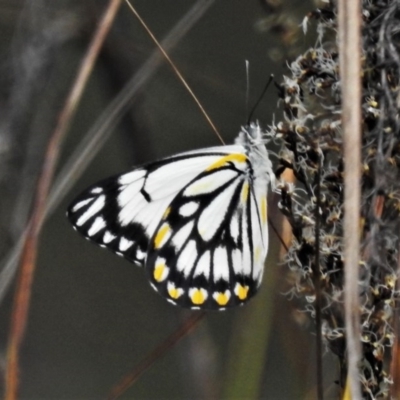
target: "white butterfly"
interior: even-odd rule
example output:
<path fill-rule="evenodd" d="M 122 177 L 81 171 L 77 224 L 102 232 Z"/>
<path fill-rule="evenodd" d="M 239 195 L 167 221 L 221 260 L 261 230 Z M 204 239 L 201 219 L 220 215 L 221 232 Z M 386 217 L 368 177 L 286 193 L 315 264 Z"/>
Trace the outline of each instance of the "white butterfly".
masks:
<path fill-rule="evenodd" d="M 268 251 L 267 205 L 267 184 L 274 179 L 272 168 L 259 126 L 253 124 L 242 129 L 234 145 L 214 147 L 183 153 L 148 164 L 121 175 L 115 176 L 98 183 L 82 193 L 70 206 L 67 214 L 74 227 L 87 238 L 136 264 L 144 265 L 152 287 L 171 303 L 194 309 L 220 309 L 243 304 L 255 294 L 262 280 L 263 266 Z"/>

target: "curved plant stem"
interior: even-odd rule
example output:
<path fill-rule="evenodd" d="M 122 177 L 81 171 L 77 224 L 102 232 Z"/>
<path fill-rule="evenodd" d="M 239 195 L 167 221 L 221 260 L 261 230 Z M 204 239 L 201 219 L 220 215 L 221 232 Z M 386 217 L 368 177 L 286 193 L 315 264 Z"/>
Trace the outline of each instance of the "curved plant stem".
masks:
<path fill-rule="evenodd" d="M 57 162 L 61 143 L 67 132 L 70 123 L 94 65 L 102 45 L 119 8 L 121 0 L 110 0 L 80 68 L 78 75 L 61 113 L 56 127 L 50 139 L 45 156 L 41 174 L 39 178 L 33 209 L 22 251 L 22 256 L 11 318 L 11 323 L 7 353 L 7 366 L 5 382 L 5 400 L 13 400 L 17 398 L 18 388 L 19 355 L 27 321 L 32 285 L 36 264 L 38 242 L 46 207 L 47 198 Z"/>

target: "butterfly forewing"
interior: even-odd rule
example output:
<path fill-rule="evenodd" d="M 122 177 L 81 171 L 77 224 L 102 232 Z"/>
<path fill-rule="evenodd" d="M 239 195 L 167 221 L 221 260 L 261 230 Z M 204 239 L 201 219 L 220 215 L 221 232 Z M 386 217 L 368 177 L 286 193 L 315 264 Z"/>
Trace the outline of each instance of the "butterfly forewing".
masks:
<path fill-rule="evenodd" d="M 123 256 L 135 263 L 144 264 L 150 239 L 163 214 L 180 189 L 191 181 L 202 171 L 228 154 L 235 151 L 243 151 L 242 146 L 225 146 L 207 149 L 202 151 L 185 153 L 149 164 L 124 174 L 111 177 L 92 186 L 77 197 L 68 209 L 67 215 L 76 230 L 83 234 L 86 238 Z"/>

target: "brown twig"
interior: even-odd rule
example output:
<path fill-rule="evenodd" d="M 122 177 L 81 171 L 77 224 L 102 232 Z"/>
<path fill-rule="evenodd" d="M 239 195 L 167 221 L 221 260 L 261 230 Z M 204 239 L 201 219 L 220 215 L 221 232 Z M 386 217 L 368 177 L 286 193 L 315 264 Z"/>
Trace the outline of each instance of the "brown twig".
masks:
<path fill-rule="evenodd" d="M 9 341 L 7 351 L 7 362 L 5 394 L 5 400 L 12 400 L 17 399 L 19 371 L 18 365 L 20 349 L 22 342 L 27 321 L 33 278 L 36 265 L 37 247 L 48 195 L 58 158 L 61 143 L 66 134 L 67 130 L 92 70 L 102 45 L 119 8 L 121 0 L 110 0 L 108 5 L 79 70 L 77 77 L 63 109 L 59 117 L 57 125 L 50 139 L 45 155 L 41 174 L 39 178 L 35 200 L 23 250 L 11 318 L 11 325 L 9 333 Z"/>
<path fill-rule="evenodd" d="M 339 44 L 342 97 L 342 122 L 344 149 L 345 172 L 344 179 L 345 192 L 344 197 L 344 247 L 345 269 L 345 314 L 348 362 L 348 380 L 351 392 L 351 399 L 356 400 L 361 399 L 361 395 L 358 364 L 361 355 L 360 334 L 359 297 L 358 281 L 360 248 L 360 224 L 361 144 L 361 31 L 360 23 L 361 17 L 360 1 L 339 0 Z"/>
<path fill-rule="evenodd" d="M 125 393 L 128 388 L 132 386 L 141 375 L 147 370 L 168 351 L 182 339 L 183 337 L 188 335 L 198 324 L 205 316 L 205 311 L 200 313 L 195 313 L 188 318 L 179 328 L 168 337 L 147 356 L 140 362 L 132 372 L 128 374 L 117 384 L 114 387 L 107 398 L 109 400 L 115 400 Z"/>

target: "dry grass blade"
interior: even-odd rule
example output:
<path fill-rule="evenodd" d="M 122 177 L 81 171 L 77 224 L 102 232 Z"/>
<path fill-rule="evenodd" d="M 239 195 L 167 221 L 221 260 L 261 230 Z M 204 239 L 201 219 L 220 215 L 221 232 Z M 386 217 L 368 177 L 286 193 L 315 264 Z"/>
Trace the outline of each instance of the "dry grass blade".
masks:
<path fill-rule="evenodd" d="M 181 82 L 187 90 L 205 118 L 212 129 L 222 144 L 225 144 L 223 139 L 202 105 L 176 66 L 172 60 L 169 56 L 165 51 L 152 32 L 144 21 L 140 16 L 132 5 L 128 0 L 124 0 L 132 12 L 136 17 L 142 25 L 148 34 L 159 49 L 164 57 L 170 65 L 175 73 L 178 77 Z"/>
<path fill-rule="evenodd" d="M 140 362 L 134 370 L 123 378 L 112 390 L 107 398 L 109 400 L 115 400 L 125 393 L 127 389 L 133 385 L 142 374 L 184 337 L 190 333 L 203 319 L 207 313 L 201 312 L 192 314 L 183 324 L 157 347 L 144 359 Z"/>
<path fill-rule="evenodd" d="M 360 1 L 339 0 L 339 43 L 342 96 L 342 114 L 345 172 L 344 182 L 345 186 L 344 209 L 345 213 L 344 224 L 345 289 L 345 314 L 348 361 L 348 380 L 353 400 L 361 399 L 358 363 L 361 357 L 358 276 L 359 272 L 360 236 L 360 225 L 361 141 L 361 41 L 360 37 L 361 31 L 360 23 L 361 17 Z"/>
<path fill-rule="evenodd" d="M 102 45 L 115 17 L 120 4 L 120 0 L 110 0 L 106 10 L 81 65 L 78 75 L 59 118 L 58 123 L 49 142 L 38 184 L 33 210 L 22 253 L 21 267 L 18 278 L 11 319 L 11 323 L 7 353 L 6 389 L 5 396 L 7 400 L 17 399 L 18 385 L 18 364 L 20 348 L 23 338 L 27 320 L 33 279 L 36 263 L 37 247 L 48 195 L 58 158 L 60 146 L 69 126 L 70 122 L 87 82 Z"/>

